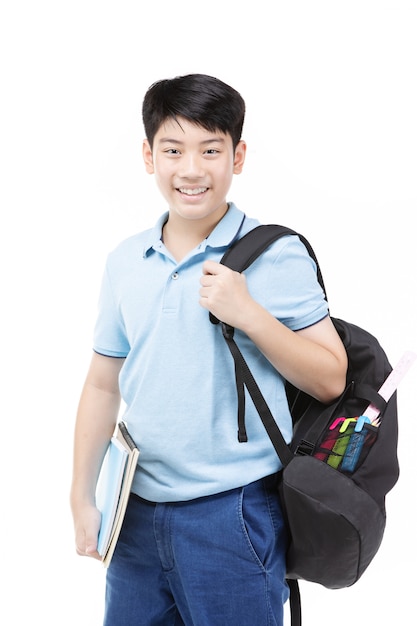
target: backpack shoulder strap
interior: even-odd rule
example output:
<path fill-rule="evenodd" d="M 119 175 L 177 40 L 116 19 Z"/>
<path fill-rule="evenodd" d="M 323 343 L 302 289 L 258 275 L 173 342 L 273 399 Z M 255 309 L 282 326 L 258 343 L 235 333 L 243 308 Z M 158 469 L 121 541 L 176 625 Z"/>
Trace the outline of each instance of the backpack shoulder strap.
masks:
<path fill-rule="evenodd" d="M 312 247 L 309 242 L 303 235 L 292 229 L 281 225 L 271 224 L 259 225 L 247 233 L 240 239 L 235 242 L 225 253 L 220 262 L 235 271 L 242 272 L 250 266 L 256 259 L 263 252 L 276 240 L 286 235 L 296 235 L 301 240 L 317 267 L 317 274 L 318 280 L 326 295 L 326 292 L 321 272 L 317 258 Z"/>
<path fill-rule="evenodd" d="M 232 246 L 225 252 L 221 260 L 221 263 L 236 271 L 242 272 L 270 245 L 276 240 L 285 235 L 297 235 L 297 232 L 284 226 L 272 224 L 258 226 L 251 230 L 242 237 L 234 242 Z"/>
<path fill-rule="evenodd" d="M 234 328 L 222 322 L 222 332 L 231 353 L 235 362 L 235 370 L 238 399 L 238 440 L 242 442 L 247 441 L 244 416 L 245 410 L 245 402 L 244 387 L 246 387 L 254 403 L 271 440 L 284 466 L 292 460 L 293 454 L 284 439 L 261 393 L 259 388 L 234 340 Z M 235 271 L 241 272 L 248 268 L 274 241 L 286 235 L 297 235 L 305 246 L 310 255 L 316 263 L 318 279 L 324 289 L 321 273 L 313 250 L 308 241 L 301 235 L 292 229 L 279 225 L 270 224 L 257 226 L 235 242 L 225 253 L 220 262 Z M 213 324 L 220 323 L 218 319 L 210 313 L 209 317 Z"/>
<path fill-rule="evenodd" d="M 233 339 L 234 329 L 226 324 L 222 324 L 223 335 L 235 361 L 235 370 L 239 401 L 239 433 L 243 433 L 241 441 L 245 441 L 244 420 L 244 399 L 243 388 L 245 385 L 249 392 L 278 455 L 280 456 L 284 466 L 292 460 L 293 454 L 288 447 L 244 359 Z M 279 225 L 269 224 L 256 227 L 234 243 L 225 253 L 220 262 L 235 271 L 242 272 L 246 269 L 275 241 L 284 235 L 297 235 L 304 245 L 316 264 L 318 280 L 326 296 L 322 274 L 315 254 L 307 239 L 292 229 Z M 298 580 L 287 580 L 290 591 L 290 602 L 291 626 L 301 626 L 302 622 L 301 611 L 301 601 Z M 220 321 L 210 314 L 210 319 L 214 324 Z"/>
<path fill-rule="evenodd" d="M 320 268 L 314 252 L 307 239 L 292 229 L 280 225 L 270 224 L 256 227 L 234 243 L 225 253 L 220 262 L 235 271 L 242 272 L 246 269 L 275 241 L 284 235 L 297 235 L 305 246 L 308 252 L 316 264 L 318 280 L 326 296 L 325 288 Z M 233 339 L 233 328 L 222 323 L 224 337 L 235 361 L 236 367 L 236 378 L 238 393 L 241 397 L 239 402 L 240 408 L 240 413 L 244 412 L 243 386 L 246 385 L 276 450 L 283 462 L 284 466 L 289 463 L 293 456 L 286 444 L 263 398 L 261 393 Z M 290 602 L 291 626 L 301 626 L 302 622 L 301 611 L 301 601 L 298 580 L 287 580 L 290 591 Z M 214 324 L 220 321 L 210 314 L 210 319 Z M 240 423 L 239 432 L 244 430 L 244 423 Z M 244 418 L 241 414 L 237 421 L 242 422 Z"/>

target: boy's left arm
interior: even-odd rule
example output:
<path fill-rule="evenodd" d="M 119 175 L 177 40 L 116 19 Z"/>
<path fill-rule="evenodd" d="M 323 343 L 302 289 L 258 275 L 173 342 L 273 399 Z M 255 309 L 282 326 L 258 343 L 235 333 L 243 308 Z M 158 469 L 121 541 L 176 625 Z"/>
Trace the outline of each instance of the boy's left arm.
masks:
<path fill-rule="evenodd" d="M 253 342 L 284 378 L 322 402 L 330 402 L 342 393 L 346 385 L 347 355 L 342 342 L 329 316 L 309 327 L 295 333 L 279 321 L 251 297 L 246 286 L 245 276 L 213 261 L 206 261 L 203 266 L 203 275 L 201 279 L 200 305 L 212 312 L 218 319 L 244 332 Z"/>

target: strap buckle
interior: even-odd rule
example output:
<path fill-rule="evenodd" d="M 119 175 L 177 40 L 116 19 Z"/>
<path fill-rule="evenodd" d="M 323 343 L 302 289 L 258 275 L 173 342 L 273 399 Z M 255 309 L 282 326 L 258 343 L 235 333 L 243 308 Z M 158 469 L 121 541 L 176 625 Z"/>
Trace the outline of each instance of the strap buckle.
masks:
<path fill-rule="evenodd" d="M 310 442 L 303 439 L 299 442 L 299 443 L 295 451 L 296 456 L 297 455 L 304 456 L 311 456 L 313 452 L 314 448 L 314 444 Z"/>

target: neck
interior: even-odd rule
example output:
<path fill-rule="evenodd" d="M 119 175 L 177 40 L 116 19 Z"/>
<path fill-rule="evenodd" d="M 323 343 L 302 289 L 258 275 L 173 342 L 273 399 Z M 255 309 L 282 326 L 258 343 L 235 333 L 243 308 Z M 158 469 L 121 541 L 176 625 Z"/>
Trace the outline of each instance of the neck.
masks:
<path fill-rule="evenodd" d="M 172 226 L 170 222 L 168 222 L 163 226 L 162 237 L 165 246 L 178 262 L 182 260 L 185 256 L 207 237 L 209 233 L 205 234 L 203 231 L 190 229 L 186 231 L 179 229 L 178 231 Z"/>
<path fill-rule="evenodd" d="M 219 217 L 217 214 L 215 219 L 211 216 L 212 219 L 202 220 L 183 220 L 174 214 L 170 214 L 167 221 L 163 227 L 162 234 L 162 239 L 165 246 L 177 261 L 181 261 L 186 255 L 208 237 L 217 225 L 224 215 L 226 211 Z"/>

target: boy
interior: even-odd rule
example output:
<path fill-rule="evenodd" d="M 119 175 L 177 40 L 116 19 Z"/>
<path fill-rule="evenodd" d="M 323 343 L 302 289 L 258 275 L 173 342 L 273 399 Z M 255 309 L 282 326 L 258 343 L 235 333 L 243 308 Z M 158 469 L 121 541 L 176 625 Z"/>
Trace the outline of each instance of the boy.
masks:
<path fill-rule="evenodd" d="M 315 266 L 297 237 L 288 235 L 272 245 L 242 276 L 218 263 L 228 246 L 258 224 L 225 200 L 234 176 L 242 172 L 247 147 L 241 137 L 246 105 L 238 92 L 216 78 L 196 74 L 159 81 L 150 87 L 143 102 L 144 141 L 142 150 L 147 173 L 152 174 L 169 208 L 153 228 L 125 240 L 109 255 L 103 280 L 90 369 L 82 392 L 76 421 L 73 481 L 71 499 L 78 554 L 100 558 L 96 551 L 100 517 L 93 498 L 100 465 L 118 416 L 121 396 L 126 404 L 124 419 L 141 452 L 124 525 L 107 575 L 105 626 L 243 626 L 282 625 L 284 604 L 288 595 L 285 579 L 285 532 L 274 485 L 280 463 L 254 407 L 248 400 L 246 409 L 247 443 L 238 443 L 236 432 L 237 403 L 233 365 L 219 327 L 209 323 L 208 312 L 236 328 L 236 338 L 287 441 L 291 439 L 291 421 L 284 390 L 284 378 L 326 403 L 340 394 L 345 386 L 346 353 L 328 315 L 327 304 L 317 283 Z"/>

